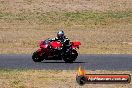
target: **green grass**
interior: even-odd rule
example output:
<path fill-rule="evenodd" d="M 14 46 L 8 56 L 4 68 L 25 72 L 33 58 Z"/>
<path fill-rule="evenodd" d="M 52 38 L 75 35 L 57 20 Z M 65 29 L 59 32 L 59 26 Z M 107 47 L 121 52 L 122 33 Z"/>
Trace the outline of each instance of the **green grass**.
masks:
<path fill-rule="evenodd" d="M 33 2 L 33 0 L 23 0 L 26 4 L 31 5 Z"/>
<path fill-rule="evenodd" d="M 10 13 L 0 12 L 0 19 L 1 19 L 5 20 L 9 22 L 16 21 L 28 21 L 30 23 L 35 22 L 37 24 L 44 24 L 42 23 L 51 24 L 55 24 L 62 23 L 69 26 L 70 25 L 76 24 L 77 25 L 88 25 L 86 26 L 91 25 L 111 25 L 117 23 L 123 23 L 121 22 L 126 23 L 124 22 L 131 23 L 132 21 L 132 11 L 124 11 L 114 12 L 110 11 L 104 12 L 86 11 L 82 11 L 78 12 L 79 11 L 75 12 L 49 12 L 45 13 L 39 12 L 23 12 L 15 14 L 14 13 Z"/>

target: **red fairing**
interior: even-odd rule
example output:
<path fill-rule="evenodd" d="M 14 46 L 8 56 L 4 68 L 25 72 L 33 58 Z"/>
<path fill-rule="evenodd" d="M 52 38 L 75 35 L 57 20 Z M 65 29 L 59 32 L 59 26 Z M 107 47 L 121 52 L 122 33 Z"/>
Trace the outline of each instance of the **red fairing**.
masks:
<path fill-rule="evenodd" d="M 37 51 L 39 54 L 41 56 L 43 52 L 43 49 L 46 49 L 48 46 L 48 44 L 44 44 L 44 43 L 43 39 L 42 42 L 41 40 L 39 44 L 40 46 L 40 47 Z"/>
<path fill-rule="evenodd" d="M 74 47 L 75 46 L 78 46 L 82 44 L 79 42 L 73 42 Z"/>
<path fill-rule="evenodd" d="M 40 48 L 44 48 L 44 49 L 48 47 L 48 44 L 44 45 L 41 45 Z"/>
<path fill-rule="evenodd" d="M 40 41 L 39 45 L 41 46 L 41 44 L 42 46 L 44 41 L 42 41 L 44 40 Z"/>
<path fill-rule="evenodd" d="M 44 44 L 44 43 L 43 39 L 41 42 L 40 40 L 39 46 L 40 44 L 40 48 L 47 48 L 48 46 L 48 44 Z"/>
<path fill-rule="evenodd" d="M 55 41 L 54 41 L 49 44 L 53 47 L 52 48 L 56 49 L 55 48 L 63 47 L 62 46 L 61 42 Z"/>
<path fill-rule="evenodd" d="M 72 43 L 72 47 L 73 49 L 78 48 L 80 47 L 78 46 L 82 44 L 79 42 L 70 42 Z"/>
<path fill-rule="evenodd" d="M 42 49 L 43 48 L 39 48 L 37 51 L 39 55 L 40 57 L 43 51 L 42 50 Z"/>

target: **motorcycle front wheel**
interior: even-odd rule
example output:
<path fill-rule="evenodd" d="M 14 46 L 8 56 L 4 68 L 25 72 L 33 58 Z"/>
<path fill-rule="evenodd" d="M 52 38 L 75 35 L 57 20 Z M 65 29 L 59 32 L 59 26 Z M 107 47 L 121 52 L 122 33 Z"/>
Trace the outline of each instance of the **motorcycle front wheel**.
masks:
<path fill-rule="evenodd" d="M 38 51 L 34 52 L 32 56 L 32 60 L 35 62 L 40 62 L 44 60 L 43 58 L 39 56 L 38 52 L 36 52 Z"/>

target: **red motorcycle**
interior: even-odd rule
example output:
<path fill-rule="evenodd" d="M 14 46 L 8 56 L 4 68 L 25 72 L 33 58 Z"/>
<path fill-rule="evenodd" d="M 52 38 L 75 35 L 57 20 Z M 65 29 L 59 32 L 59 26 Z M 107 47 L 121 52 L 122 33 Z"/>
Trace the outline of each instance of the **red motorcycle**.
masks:
<path fill-rule="evenodd" d="M 79 50 L 79 45 L 81 45 L 81 43 L 79 42 L 70 42 L 70 44 L 66 44 L 66 45 L 62 43 L 59 41 L 51 41 L 48 39 L 45 40 L 40 42 L 40 47 L 37 51 L 33 53 L 32 58 L 34 62 L 40 62 L 44 60 L 63 60 L 67 63 L 71 63 L 76 60 L 76 59 L 78 55 L 77 50 L 76 52 L 77 47 Z"/>

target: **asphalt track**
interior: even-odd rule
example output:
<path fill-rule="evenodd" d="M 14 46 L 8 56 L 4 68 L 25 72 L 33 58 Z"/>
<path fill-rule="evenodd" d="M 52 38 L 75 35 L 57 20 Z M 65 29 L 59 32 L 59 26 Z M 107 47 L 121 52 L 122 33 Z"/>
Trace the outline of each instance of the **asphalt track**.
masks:
<path fill-rule="evenodd" d="M 45 61 L 36 63 L 32 61 L 31 56 L 32 55 L 0 55 L 0 69 L 7 69 L 5 68 L 10 69 L 39 69 L 39 70 L 43 69 L 48 70 L 46 69 L 55 70 L 76 70 L 80 64 L 81 65 L 84 66 L 86 70 L 132 70 L 132 54 L 124 55 L 125 54 L 121 55 L 123 54 L 116 55 L 118 54 L 114 55 L 107 55 L 97 54 L 97 55 L 90 54 L 88 55 L 79 55 L 77 59 L 74 63 L 64 63 L 64 61 L 47 60 Z"/>

